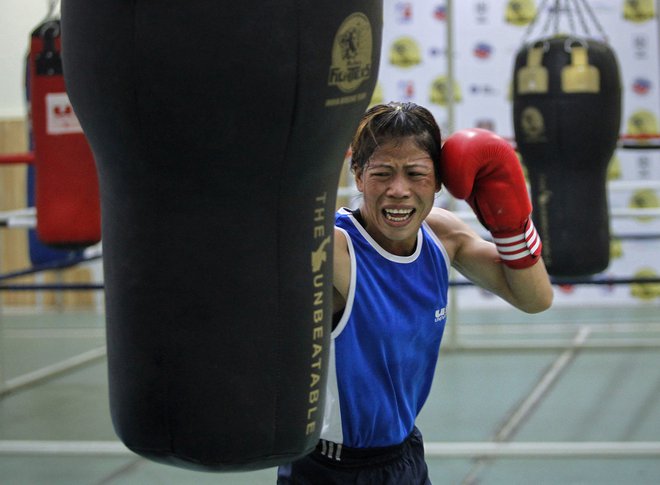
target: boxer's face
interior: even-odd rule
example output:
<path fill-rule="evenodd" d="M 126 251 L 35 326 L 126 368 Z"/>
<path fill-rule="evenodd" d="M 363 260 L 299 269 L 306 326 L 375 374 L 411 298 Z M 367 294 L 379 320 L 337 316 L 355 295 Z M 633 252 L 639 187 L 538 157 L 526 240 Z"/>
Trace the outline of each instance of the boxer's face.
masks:
<path fill-rule="evenodd" d="M 435 176 L 433 162 L 429 154 L 415 143 L 412 138 L 407 138 L 397 143 L 387 143 L 376 150 L 363 169 L 356 173 L 356 185 L 364 197 L 360 210 L 365 222 L 367 231 L 382 247 L 393 254 L 402 255 L 412 254 L 416 244 L 417 233 L 422 223 L 432 209 L 436 193 L 440 188 Z"/>

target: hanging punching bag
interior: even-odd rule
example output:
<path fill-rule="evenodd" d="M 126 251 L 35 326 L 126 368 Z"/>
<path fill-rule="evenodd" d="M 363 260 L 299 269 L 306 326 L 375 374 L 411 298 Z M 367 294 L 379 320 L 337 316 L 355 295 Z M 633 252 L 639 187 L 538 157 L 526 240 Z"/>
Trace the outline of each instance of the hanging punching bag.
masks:
<path fill-rule="evenodd" d="M 28 248 L 29 258 L 32 265 L 40 265 L 55 262 L 60 262 L 66 259 L 81 258 L 84 250 L 80 249 L 73 250 L 63 249 L 45 244 L 39 238 L 36 228 L 32 228 L 28 230 Z M 26 196 L 27 207 L 36 207 L 36 177 L 34 163 L 27 166 L 26 189 Z M 25 63 L 25 92 L 26 102 L 29 110 L 31 99 L 31 57 L 28 53 Z M 97 238 L 100 239 L 100 219 L 98 195 L 98 185 L 97 181 L 94 187 L 96 190 L 96 201 L 95 206 L 97 210 L 96 215 Z M 34 139 L 32 127 L 32 123 L 28 123 L 27 138 L 29 152 L 34 153 Z M 89 159 L 93 174 L 95 174 L 94 164 L 90 155 Z M 61 76 L 61 58 L 58 58 L 59 66 L 59 72 Z M 39 31 L 43 27 L 43 23 L 33 34 Z"/>
<path fill-rule="evenodd" d="M 515 136 L 518 149 L 527 168 L 533 201 L 535 223 L 544 243 L 543 257 L 551 276 L 587 276 L 603 271 L 609 265 L 609 224 L 606 179 L 607 167 L 617 144 L 621 114 L 621 91 L 618 64 L 614 53 L 605 43 L 575 37 L 557 36 L 526 45 L 517 54 L 515 62 L 513 111 Z"/>
<path fill-rule="evenodd" d="M 377 80 L 383 7 L 379 0 L 350 0 L 345 2 L 165 0 L 159 2 L 64 0 L 62 4 L 64 68 L 72 102 L 95 153 L 101 188 L 109 379 L 112 420 L 119 436 L 130 449 L 156 461 L 203 470 L 243 470 L 275 466 L 311 452 L 318 441 L 322 421 L 332 301 L 332 239 L 337 185 L 344 154 Z"/>
<path fill-rule="evenodd" d="M 79 249 L 100 242 L 101 236 L 99 191 L 96 171 L 91 149 L 69 102 L 62 69 L 60 24 L 59 20 L 49 20 L 36 28 L 32 33 L 30 53 L 28 58 L 29 90 L 32 138 L 35 160 L 35 203 L 37 214 L 36 232 L 39 240 L 48 246 L 70 249 Z"/>

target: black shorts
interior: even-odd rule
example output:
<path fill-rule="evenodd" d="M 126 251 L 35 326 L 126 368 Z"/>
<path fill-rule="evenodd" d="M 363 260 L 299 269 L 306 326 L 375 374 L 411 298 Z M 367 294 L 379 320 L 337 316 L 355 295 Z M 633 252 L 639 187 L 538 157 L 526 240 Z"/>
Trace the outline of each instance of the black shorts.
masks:
<path fill-rule="evenodd" d="M 277 485 L 431 485 L 428 475 L 428 470 L 424 458 L 424 448 L 421 433 L 415 427 L 410 435 L 399 445 L 384 448 L 356 449 L 344 447 L 339 449 L 335 444 L 321 441 L 313 453 L 290 464 L 279 467 Z"/>

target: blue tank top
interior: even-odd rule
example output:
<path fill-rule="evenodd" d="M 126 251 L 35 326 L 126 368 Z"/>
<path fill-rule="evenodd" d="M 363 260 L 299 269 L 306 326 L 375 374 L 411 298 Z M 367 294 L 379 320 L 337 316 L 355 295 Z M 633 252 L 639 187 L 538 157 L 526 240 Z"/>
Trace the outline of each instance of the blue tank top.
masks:
<path fill-rule="evenodd" d="M 332 333 L 325 411 L 321 438 L 347 447 L 364 448 L 388 446 L 401 443 L 413 429 L 416 418 L 429 394 L 446 319 L 449 259 L 442 244 L 425 222 L 420 229 L 414 254 L 403 257 L 391 254 L 379 246 L 346 208 L 337 212 L 335 225 L 346 235 L 351 263 L 351 280 L 344 313 Z"/>

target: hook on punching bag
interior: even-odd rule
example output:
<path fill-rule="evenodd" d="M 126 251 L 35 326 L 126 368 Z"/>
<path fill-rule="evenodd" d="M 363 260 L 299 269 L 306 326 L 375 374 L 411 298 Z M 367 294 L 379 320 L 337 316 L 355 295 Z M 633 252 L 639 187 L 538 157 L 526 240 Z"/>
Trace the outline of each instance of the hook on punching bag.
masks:
<path fill-rule="evenodd" d="M 516 55 L 513 81 L 514 85 L 513 112 L 516 143 L 528 172 L 537 228 L 544 242 L 543 256 L 549 273 L 556 276 L 587 276 L 603 271 L 609 264 L 610 235 L 606 183 L 607 167 L 617 144 L 621 115 L 621 87 L 618 63 L 614 52 L 604 42 L 572 36 L 554 36 L 523 46 Z"/>

